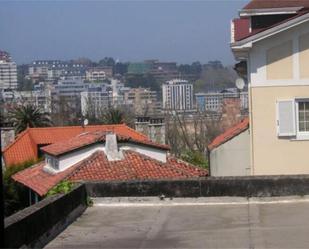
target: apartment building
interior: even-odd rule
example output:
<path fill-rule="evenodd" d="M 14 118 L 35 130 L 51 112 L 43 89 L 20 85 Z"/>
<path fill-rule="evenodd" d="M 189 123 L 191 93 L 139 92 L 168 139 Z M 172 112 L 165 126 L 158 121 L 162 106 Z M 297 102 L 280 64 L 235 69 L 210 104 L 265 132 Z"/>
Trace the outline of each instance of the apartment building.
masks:
<path fill-rule="evenodd" d="M 85 91 L 81 92 L 81 109 L 82 113 L 84 116 L 88 114 L 90 114 L 96 117 L 100 116 L 104 110 L 112 106 L 112 89 L 109 85 L 102 83 L 100 84 L 90 84 L 87 90 L 88 91 Z"/>
<path fill-rule="evenodd" d="M 92 82 L 101 82 L 106 80 L 112 78 L 113 74 L 113 68 L 108 66 L 104 67 L 98 67 L 90 68 L 86 70 L 86 80 Z"/>
<path fill-rule="evenodd" d="M 43 89 L 39 89 L 32 91 L 20 91 L 12 90 L 0 91 L 0 99 L 5 103 L 10 106 L 21 105 L 29 104 L 38 107 L 44 113 L 51 113 L 52 106 L 51 91 L 50 89 L 45 88 Z"/>
<path fill-rule="evenodd" d="M 292 174 L 309 174 L 308 152 L 309 142 L 309 34 L 309 1 L 300 0 L 288 1 L 277 1 L 273 0 L 265 1 L 253 0 L 240 11 L 240 17 L 232 21 L 232 39 L 231 48 L 237 60 L 246 62 L 247 66 L 249 86 L 249 114 L 251 175 Z"/>
<path fill-rule="evenodd" d="M 17 67 L 16 63 L 11 60 L 11 56 L 7 52 L 3 51 L 0 51 L 0 89 L 17 89 L 18 86 L 17 81 Z"/>
<path fill-rule="evenodd" d="M 196 104 L 197 109 L 200 111 L 221 112 L 222 108 L 222 104 L 225 98 L 240 98 L 241 110 L 247 110 L 248 108 L 248 92 L 239 92 L 241 93 L 235 92 L 220 92 L 222 93 L 214 92 L 210 92 L 206 93 L 197 93 L 195 94 Z"/>
<path fill-rule="evenodd" d="M 137 115 L 153 115 L 159 112 L 161 108 L 161 106 L 157 99 L 157 92 L 151 90 L 147 88 L 143 88 L 139 87 L 140 88 L 131 88 L 126 91 L 123 92 L 124 96 L 124 106 L 128 107 L 129 108 Z"/>
<path fill-rule="evenodd" d="M 179 79 L 175 79 L 168 81 L 162 85 L 162 90 L 163 108 L 167 110 L 186 111 L 188 111 L 193 109 L 193 84 L 192 84 L 185 80 Z"/>
<path fill-rule="evenodd" d="M 56 81 L 61 78 L 80 77 L 84 77 L 85 75 L 86 70 L 87 66 L 83 64 L 56 60 L 36 60 L 38 61 L 33 61 L 28 70 L 28 77 L 34 81 L 36 81 L 43 80 L 52 82 Z"/>

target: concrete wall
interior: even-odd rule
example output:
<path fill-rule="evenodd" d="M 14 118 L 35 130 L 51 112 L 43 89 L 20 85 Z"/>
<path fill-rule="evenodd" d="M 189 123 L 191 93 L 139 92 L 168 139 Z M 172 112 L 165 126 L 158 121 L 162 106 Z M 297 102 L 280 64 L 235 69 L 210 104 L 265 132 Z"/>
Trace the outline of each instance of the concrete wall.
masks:
<path fill-rule="evenodd" d="M 86 208 L 87 198 L 86 190 L 84 185 L 79 185 L 68 194 L 49 197 L 5 219 L 5 247 L 10 248 L 19 248 L 23 246 L 27 248 L 41 248 L 43 247 L 60 233 L 79 216 L 81 215 Z"/>
<path fill-rule="evenodd" d="M 277 174 L 309 174 L 309 155 L 308 157 L 309 140 L 298 140 L 294 137 L 285 137 L 287 138 L 278 137 L 277 132 L 276 101 L 282 99 L 288 99 L 300 97 L 309 97 L 309 86 L 290 86 L 286 87 L 273 87 L 251 88 L 252 100 L 251 112 L 252 132 L 253 166 L 252 169 L 254 175 Z"/>
<path fill-rule="evenodd" d="M 308 150 L 309 140 L 293 138 L 294 137 L 279 138 L 277 134 L 277 124 L 276 101 L 286 99 L 305 98 L 309 98 L 309 75 L 308 71 L 309 65 L 309 21 L 268 38 L 255 42 L 252 48 L 249 52 L 248 61 L 248 77 L 250 85 L 249 89 L 251 144 L 251 162 L 252 174 L 257 175 L 288 174 L 305 174 L 309 173 L 309 165 Z"/>
<path fill-rule="evenodd" d="M 237 136 L 216 148 L 210 152 L 210 170 L 211 176 L 241 176 L 250 175 L 250 139 L 249 128 Z"/>
<path fill-rule="evenodd" d="M 309 195 L 309 175 L 299 175 L 297 176 L 254 176 L 232 177 L 211 177 L 196 179 L 174 180 L 142 181 L 118 182 L 90 182 L 86 183 L 87 193 L 92 197 L 106 197 L 129 196 L 159 196 L 164 195 L 167 197 L 204 197 L 227 196 L 258 197 L 283 196 L 296 195 Z"/>

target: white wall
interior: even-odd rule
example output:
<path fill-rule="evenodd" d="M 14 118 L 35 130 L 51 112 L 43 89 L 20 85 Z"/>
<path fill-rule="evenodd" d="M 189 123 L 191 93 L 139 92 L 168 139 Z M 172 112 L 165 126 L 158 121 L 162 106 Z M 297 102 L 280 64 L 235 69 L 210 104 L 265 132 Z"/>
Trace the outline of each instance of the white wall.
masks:
<path fill-rule="evenodd" d="M 87 147 L 81 150 L 74 151 L 70 153 L 64 155 L 59 158 L 59 171 L 62 171 L 88 157 L 98 150 L 105 151 L 105 144 L 94 144 L 94 145 Z"/>
<path fill-rule="evenodd" d="M 211 176 L 239 176 L 250 175 L 250 140 L 249 129 L 248 129 L 237 136 L 214 149 L 210 153 L 210 172 Z"/>
<path fill-rule="evenodd" d="M 81 161 L 85 159 L 97 151 L 103 151 L 105 154 L 105 143 L 98 143 L 100 144 L 96 144 L 83 148 L 85 149 L 76 150 L 59 157 L 59 170 L 52 168 L 49 164 L 47 170 L 49 169 L 52 172 L 59 172 L 63 171 Z M 167 159 L 167 154 L 166 150 L 158 149 L 146 146 L 143 146 L 131 143 L 122 143 L 118 144 L 118 149 L 121 150 L 131 150 L 147 156 L 154 159 L 162 162 L 165 163 Z M 47 154 L 46 157 L 50 157 Z"/>
<path fill-rule="evenodd" d="M 120 149 L 125 150 L 130 150 L 135 151 L 139 153 L 143 154 L 154 159 L 165 163 L 167 159 L 165 158 L 167 157 L 166 154 L 167 154 L 166 150 L 157 149 L 152 147 L 147 147 L 139 145 L 127 143 L 125 144 L 120 145 Z"/>

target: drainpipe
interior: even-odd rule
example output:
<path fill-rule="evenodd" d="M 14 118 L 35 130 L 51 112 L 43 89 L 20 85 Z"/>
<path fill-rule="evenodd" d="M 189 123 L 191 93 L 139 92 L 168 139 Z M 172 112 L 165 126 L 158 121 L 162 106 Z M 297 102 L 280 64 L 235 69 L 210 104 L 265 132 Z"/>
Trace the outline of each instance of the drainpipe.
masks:
<path fill-rule="evenodd" d="M 210 155 L 210 151 L 207 147 L 207 154 L 208 164 L 208 168 L 209 176 L 211 176 L 211 170 Z"/>
<path fill-rule="evenodd" d="M 5 248 L 5 244 L 4 229 L 4 186 L 3 177 L 2 158 L 2 150 L 1 127 L 1 123 L 0 125 L 0 239 L 0 248 Z"/>

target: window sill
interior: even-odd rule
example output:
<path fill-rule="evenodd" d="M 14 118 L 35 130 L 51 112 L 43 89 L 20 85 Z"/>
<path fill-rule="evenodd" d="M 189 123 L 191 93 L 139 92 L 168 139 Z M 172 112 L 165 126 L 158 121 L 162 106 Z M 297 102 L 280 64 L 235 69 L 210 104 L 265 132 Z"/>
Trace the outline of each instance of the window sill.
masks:
<path fill-rule="evenodd" d="M 290 139 L 292 141 L 309 141 L 309 136 L 301 136 L 297 137 Z"/>

